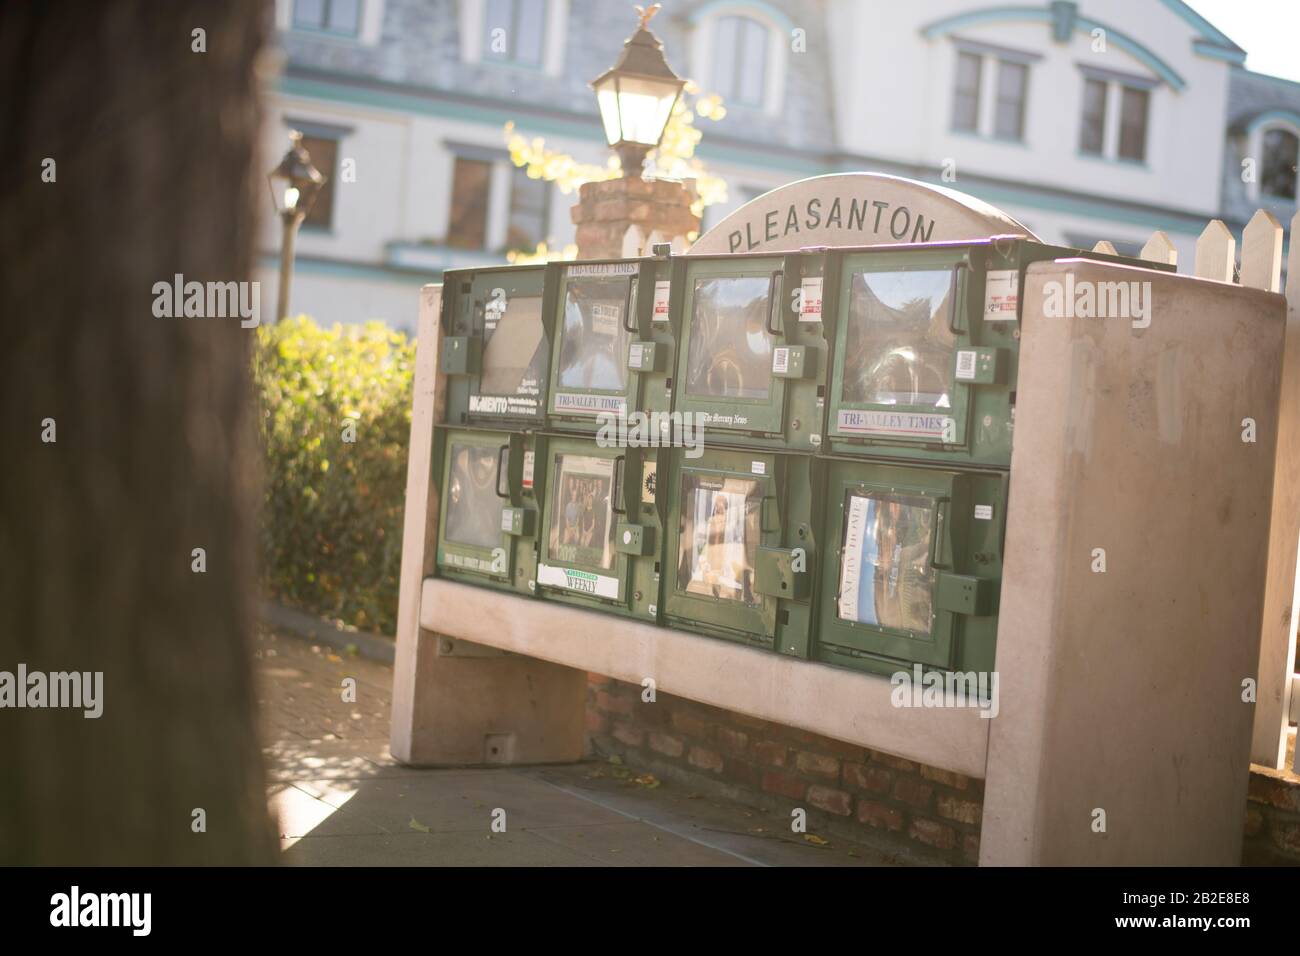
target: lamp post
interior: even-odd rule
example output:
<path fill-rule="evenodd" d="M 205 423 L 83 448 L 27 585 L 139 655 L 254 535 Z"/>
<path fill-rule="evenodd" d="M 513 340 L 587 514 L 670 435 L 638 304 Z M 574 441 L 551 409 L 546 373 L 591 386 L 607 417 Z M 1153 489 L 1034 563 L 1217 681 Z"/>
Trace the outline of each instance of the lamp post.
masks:
<path fill-rule="evenodd" d="M 660 41 L 648 30 L 648 22 L 659 10 L 659 3 L 644 9 L 637 7 L 640 19 L 637 31 L 625 42 L 623 50 L 616 64 L 592 82 L 608 144 L 619 155 L 624 177 L 640 177 L 643 172 L 646 155 L 660 143 L 673 108 L 685 84 L 667 64 Z"/>
<path fill-rule="evenodd" d="M 311 164 L 310 156 L 302 144 L 302 132 L 290 130 L 290 148 L 268 178 L 275 207 L 282 221 L 282 240 L 277 310 L 275 318 L 277 322 L 287 315 L 296 231 L 311 209 L 325 181 L 324 175 Z"/>
<path fill-rule="evenodd" d="M 634 257 L 648 254 L 655 245 L 668 244 L 680 251 L 699 228 L 701 219 L 692 210 L 692 194 L 680 181 L 643 178 L 647 152 L 659 146 L 675 105 L 686 83 L 666 63 L 660 41 L 646 27 L 659 8 L 658 3 L 645 9 L 635 8 L 641 17 L 636 32 L 628 38 L 615 65 L 592 82 L 607 142 L 620 158 L 623 174 L 620 178 L 586 183 L 579 188 L 579 201 L 571 210 L 579 259 Z"/>

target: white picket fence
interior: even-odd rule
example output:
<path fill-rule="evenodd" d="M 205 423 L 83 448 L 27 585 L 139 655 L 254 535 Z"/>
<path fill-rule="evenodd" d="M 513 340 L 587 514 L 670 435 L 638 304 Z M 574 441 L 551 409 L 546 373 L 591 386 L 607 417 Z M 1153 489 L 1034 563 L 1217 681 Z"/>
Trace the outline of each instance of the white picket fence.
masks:
<path fill-rule="evenodd" d="M 1300 683 L 1294 677 L 1296 661 L 1296 617 L 1300 614 L 1298 564 L 1300 553 L 1300 242 L 1296 241 L 1300 218 L 1300 212 L 1292 219 L 1287 275 L 1287 330 L 1282 379 L 1261 646 L 1256 689 L 1256 705 L 1251 762 L 1276 769 L 1285 765 L 1288 725 L 1300 710 Z M 1239 268 L 1235 236 L 1222 220 L 1210 221 L 1197 240 L 1193 270 L 1195 277 L 1281 293 L 1281 270 L 1285 231 L 1275 216 L 1261 208 L 1243 229 Z M 1142 259 L 1177 266 L 1177 252 L 1165 231 L 1156 231 L 1139 252 Z M 1097 252 L 1116 254 L 1114 244 L 1103 240 L 1093 248 Z M 1300 756 L 1292 767 L 1300 774 Z"/>

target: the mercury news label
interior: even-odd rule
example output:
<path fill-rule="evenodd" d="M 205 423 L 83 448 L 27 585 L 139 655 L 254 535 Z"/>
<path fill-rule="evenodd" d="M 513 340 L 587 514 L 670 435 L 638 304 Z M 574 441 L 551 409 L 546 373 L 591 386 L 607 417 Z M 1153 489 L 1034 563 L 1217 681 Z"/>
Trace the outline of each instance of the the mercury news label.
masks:
<path fill-rule="evenodd" d="M 841 410 L 838 415 L 838 431 L 843 434 L 868 435 L 905 438 L 942 439 L 945 433 L 945 426 L 950 420 L 948 416 L 932 414 L 867 410 Z"/>
<path fill-rule="evenodd" d="M 588 414 L 614 413 L 621 414 L 625 412 L 626 400 L 623 396 L 606 396 L 583 393 L 566 393 L 560 392 L 555 394 L 555 411 Z"/>

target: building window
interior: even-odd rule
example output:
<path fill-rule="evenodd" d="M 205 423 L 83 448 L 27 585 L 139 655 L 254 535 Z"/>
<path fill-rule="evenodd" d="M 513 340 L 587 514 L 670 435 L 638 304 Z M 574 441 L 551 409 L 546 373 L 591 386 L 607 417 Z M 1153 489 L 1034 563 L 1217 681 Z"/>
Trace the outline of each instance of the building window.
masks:
<path fill-rule="evenodd" d="M 312 29 L 349 36 L 357 36 L 360 25 L 360 14 L 361 0 L 294 0 L 293 13 L 293 23 L 295 27 Z"/>
<path fill-rule="evenodd" d="M 1085 80 L 1079 151 L 1087 154 L 1101 156 L 1104 150 L 1108 85 L 1102 80 L 1089 78 Z"/>
<path fill-rule="evenodd" d="M 508 251 L 521 251 L 532 252 L 542 242 L 548 239 L 549 204 L 550 191 L 549 185 L 545 180 L 529 178 L 524 167 L 513 167 L 511 175 L 511 187 L 509 213 L 506 236 L 506 247 Z"/>
<path fill-rule="evenodd" d="M 491 162 L 457 157 L 455 161 L 452 184 L 451 207 L 446 245 L 466 249 L 484 249 L 486 245 L 487 223 L 492 167 Z"/>
<path fill-rule="evenodd" d="M 978 132 L 980 87 L 983 58 L 976 54 L 960 51 L 958 55 L 954 96 L 953 129 L 961 131 Z"/>
<path fill-rule="evenodd" d="M 1024 121 L 1028 68 L 1025 64 L 1006 61 L 1000 61 L 998 65 L 996 110 L 994 120 L 994 136 L 1001 139 L 1022 140 L 1024 132 Z"/>
<path fill-rule="evenodd" d="M 1265 131 L 1263 137 L 1263 161 L 1259 181 L 1260 190 L 1264 195 L 1294 202 L 1297 197 L 1297 165 L 1300 160 L 1300 140 L 1295 133 L 1284 129 L 1274 128 Z"/>
<path fill-rule="evenodd" d="M 714 47 L 714 89 L 729 104 L 753 107 L 763 107 L 766 95 L 768 30 L 763 24 L 751 18 L 742 16 L 723 16 L 717 20 Z"/>
<path fill-rule="evenodd" d="M 537 66 L 541 66 L 545 41 L 546 0 L 487 0 L 484 15 L 484 59 Z"/>
<path fill-rule="evenodd" d="M 303 135 L 302 144 L 310 156 L 312 165 L 325 176 L 325 181 L 303 223 L 305 226 L 323 229 L 331 229 L 333 222 L 334 191 L 337 174 L 338 152 L 338 140 L 319 136 Z"/>
<path fill-rule="evenodd" d="M 1118 154 L 1121 159 L 1131 160 L 1140 162 L 1145 161 L 1149 104 L 1149 91 L 1130 87 L 1122 87 L 1120 118 L 1120 129 Z"/>

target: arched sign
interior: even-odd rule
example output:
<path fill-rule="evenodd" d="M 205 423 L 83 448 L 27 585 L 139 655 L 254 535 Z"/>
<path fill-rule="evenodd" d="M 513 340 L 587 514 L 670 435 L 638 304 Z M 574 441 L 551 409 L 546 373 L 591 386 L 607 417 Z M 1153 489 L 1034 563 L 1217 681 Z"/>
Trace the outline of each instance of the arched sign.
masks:
<path fill-rule="evenodd" d="M 874 173 L 842 173 L 813 177 L 776 188 L 739 208 L 701 236 L 687 254 L 703 254 L 794 251 L 809 246 L 851 246 L 979 239 L 995 235 L 1017 234 L 1037 239 L 1023 224 L 992 206 L 960 192 L 904 178 Z"/>

